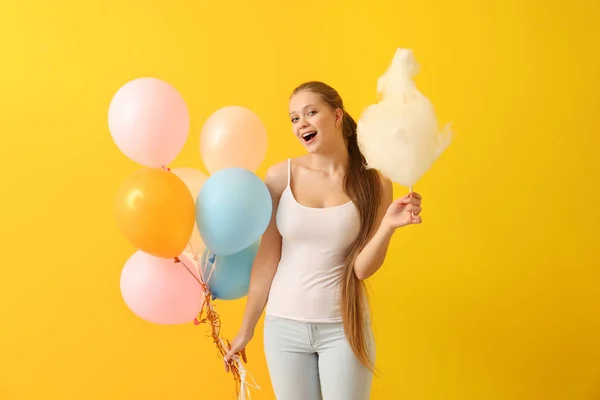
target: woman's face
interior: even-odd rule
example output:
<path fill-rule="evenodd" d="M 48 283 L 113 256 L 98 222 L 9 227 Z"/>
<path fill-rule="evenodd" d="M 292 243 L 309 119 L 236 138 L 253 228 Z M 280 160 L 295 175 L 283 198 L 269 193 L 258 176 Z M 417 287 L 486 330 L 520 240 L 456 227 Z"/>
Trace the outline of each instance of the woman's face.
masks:
<path fill-rule="evenodd" d="M 301 91 L 293 96 L 290 100 L 290 112 L 289 116 L 292 124 L 292 129 L 295 135 L 310 153 L 314 153 L 329 147 L 335 142 L 342 139 L 340 130 L 342 114 L 340 110 L 333 110 L 324 102 L 319 94 L 308 91 Z"/>

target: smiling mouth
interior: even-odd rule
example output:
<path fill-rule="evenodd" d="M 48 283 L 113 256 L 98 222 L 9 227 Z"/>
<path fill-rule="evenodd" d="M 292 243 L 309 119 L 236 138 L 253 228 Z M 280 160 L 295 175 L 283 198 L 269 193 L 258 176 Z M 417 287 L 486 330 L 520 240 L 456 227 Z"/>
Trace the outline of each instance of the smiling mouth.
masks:
<path fill-rule="evenodd" d="M 309 132 L 302 135 L 302 137 L 305 143 L 309 143 L 310 142 L 316 137 L 317 133 L 316 131 L 312 132 Z"/>

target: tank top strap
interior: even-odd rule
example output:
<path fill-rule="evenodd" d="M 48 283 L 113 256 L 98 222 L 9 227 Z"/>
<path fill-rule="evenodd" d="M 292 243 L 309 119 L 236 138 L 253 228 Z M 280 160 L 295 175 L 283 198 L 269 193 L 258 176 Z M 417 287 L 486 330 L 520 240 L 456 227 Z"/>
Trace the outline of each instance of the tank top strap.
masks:
<path fill-rule="evenodd" d="M 288 188 L 290 186 L 291 178 L 291 158 L 288 158 L 288 163 L 287 180 L 287 184 Z"/>

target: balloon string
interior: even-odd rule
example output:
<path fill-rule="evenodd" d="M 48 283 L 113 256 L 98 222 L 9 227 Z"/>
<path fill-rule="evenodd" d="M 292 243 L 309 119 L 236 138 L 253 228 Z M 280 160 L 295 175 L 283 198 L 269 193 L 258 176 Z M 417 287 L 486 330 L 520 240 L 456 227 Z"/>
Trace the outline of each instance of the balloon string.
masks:
<path fill-rule="evenodd" d="M 207 283 L 216 266 L 216 262 L 211 262 L 212 266 L 209 276 L 206 280 L 202 277 L 206 275 L 200 271 L 205 272 L 209 261 L 207 256 L 204 267 L 200 269 L 200 264 L 198 255 L 194 254 L 194 262 L 198 275 L 196 276 L 188 266 L 176 256 L 175 263 L 181 263 L 200 285 L 204 294 L 204 300 L 200 311 L 194 322 L 195 326 L 205 323 L 210 326 L 210 335 L 214 342 L 221 357 L 224 358 L 231 346 L 229 341 L 220 337 L 220 331 L 221 325 L 220 318 L 214 307 L 213 300 L 213 296 Z M 239 400 L 243 400 L 250 399 L 250 388 L 260 389 L 253 376 L 246 370 L 238 353 L 228 362 L 229 368 L 233 376 L 236 386 L 236 395 Z M 251 378 L 251 383 L 246 379 Z"/>

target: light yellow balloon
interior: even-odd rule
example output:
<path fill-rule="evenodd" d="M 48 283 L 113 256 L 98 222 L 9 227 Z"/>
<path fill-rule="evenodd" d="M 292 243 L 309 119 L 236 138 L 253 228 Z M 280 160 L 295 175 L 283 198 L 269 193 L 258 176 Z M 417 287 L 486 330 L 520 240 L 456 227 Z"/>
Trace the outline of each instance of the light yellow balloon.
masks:
<path fill-rule="evenodd" d="M 206 174 L 196 169 L 188 167 L 171 168 L 171 172 L 176 175 L 185 183 L 189 190 L 195 203 L 199 192 L 205 182 L 208 178 Z M 200 235 L 199 230 L 196 224 L 195 224 L 188 244 L 185 251 L 194 255 L 198 255 L 204 251 L 205 245 Z"/>
<path fill-rule="evenodd" d="M 254 172 L 259 168 L 266 155 L 268 139 L 266 129 L 262 121 L 252 110 L 239 106 L 227 106 L 216 111 L 208 118 L 202 128 L 200 136 L 200 151 L 203 162 L 211 175 L 222 169 L 236 167 L 244 168 Z"/>

